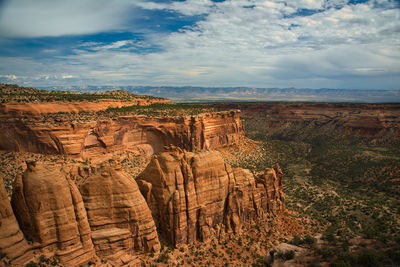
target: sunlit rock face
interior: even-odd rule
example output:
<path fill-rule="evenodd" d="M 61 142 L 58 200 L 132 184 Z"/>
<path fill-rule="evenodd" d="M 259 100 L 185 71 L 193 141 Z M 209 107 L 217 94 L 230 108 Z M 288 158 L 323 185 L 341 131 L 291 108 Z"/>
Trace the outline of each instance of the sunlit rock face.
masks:
<path fill-rule="evenodd" d="M 96 259 L 95 251 L 91 240 L 90 231 L 85 208 L 80 194 L 78 189 L 74 183 L 60 171 L 59 166 L 47 164 L 38 164 L 34 162 L 27 162 L 27 169 L 22 176 L 16 180 L 12 197 L 12 206 L 21 228 L 25 236 L 33 242 L 35 248 L 43 252 L 51 252 L 55 255 L 57 255 L 63 264 L 73 266 L 83 264 Z"/>
<path fill-rule="evenodd" d="M 87 212 L 89 222 L 92 232 L 92 237 L 97 250 L 100 254 L 109 255 L 117 253 L 121 250 L 131 254 L 135 252 L 157 252 L 160 248 L 156 227 L 149 208 L 144 198 L 140 192 L 136 181 L 129 175 L 121 170 L 119 164 L 113 161 L 102 164 L 101 168 L 93 175 L 88 178 L 80 187 L 80 188 Z M 104 247 L 108 248 L 106 251 Z"/>
<path fill-rule="evenodd" d="M 5 189 L 2 176 L 0 175 L 0 230 L 0 253 L 5 254 L 8 258 L 10 260 L 16 264 L 24 264 L 32 255 L 28 252 L 31 248 L 25 239 L 13 212 L 10 202 Z"/>
<path fill-rule="evenodd" d="M 154 156 L 148 166 L 137 179 L 139 186 L 151 210 L 161 237 L 175 245 L 192 242 L 196 240 L 204 241 L 213 236 L 217 236 L 221 233 L 238 233 L 245 221 L 255 220 L 263 217 L 268 213 L 278 213 L 284 210 L 284 198 L 281 184 L 282 174 L 278 168 L 266 171 L 267 175 L 261 175 L 257 182 L 249 170 L 238 168 L 232 168 L 224 162 L 219 152 L 213 151 L 208 151 L 197 153 L 187 152 L 173 146 L 168 152 L 164 152 Z"/>
<path fill-rule="evenodd" d="M 46 154 L 61 154 L 78 158 L 95 158 L 104 154 L 127 150 L 135 151 L 140 154 L 147 155 L 164 151 L 164 146 L 175 145 L 191 151 L 203 149 L 213 149 L 237 143 L 244 137 L 244 127 L 238 111 L 204 114 L 193 116 L 171 117 L 166 118 L 126 115 L 107 119 L 98 120 L 94 118 L 78 121 L 72 121 L 66 116 L 61 115 L 44 120 L 42 116 L 26 116 L 10 114 L 0 114 L 0 149 L 13 151 L 30 152 Z"/>

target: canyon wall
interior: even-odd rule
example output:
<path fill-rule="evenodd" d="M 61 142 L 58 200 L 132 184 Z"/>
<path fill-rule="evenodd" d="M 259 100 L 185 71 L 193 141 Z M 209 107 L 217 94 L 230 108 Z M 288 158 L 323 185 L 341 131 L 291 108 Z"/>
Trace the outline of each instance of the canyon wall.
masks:
<path fill-rule="evenodd" d="M 68 176 L 59 165 L 27 162 L 27 168 L 23 175 L 16 180 L 11 201 L 11 206 L 3 186 L 0 191 L 0 213 L 2 220 L 0 226 L 0 253 L 4 253 L 14 265 L 25 264 L 36 255 L 57 256 L 65 266 L 77 266 L 105 259 L 116 266 L 133 266 L 140 263 L 139 255 L 144 252 L 158 252 L 160 248 L 159 238 L 173 245 L 192 243 L 197 240 L 204 241 L 212 237 L 217 238 L 226 233 L 239 233 L 244 222 L 256 222 L 269 214 L 278 214 L 284 211 L 284 196 L 282 190 L 282 173 L 279 166 L 267 170 L 255 178 L 250 171 L 239 168 L 232 168 L 224 162 L 218 151 L 187 152 L 177 147 L 170 147 L 166 151 L 153 156 L 151 162 L 141 175 L 135 179 L 122 171 L 118 163 L 113 161 L 105 162 L 94 168 L 89 177 L 78 186 Z"/>
<path fill-rule="evenodd" d="M 140 106 L 149 105 L 155 103 L 171 103 L 171 101 L 167 99 L 134 99 L 127 101 L 121 101 L 109 99 L 99 99 L 101 100 L 93 101 L 65 102 L 61 101 L 49 102 L 30 102 L 20 103 L 16 102 L 0 103 L 0 113 L 11 113 L 17 115 L 38 115 L 42 114 L 63 112 L 64 113 L 94 112 L 96 112 L 110 108 L 120 108 L 125 106 L 140 105 Z"/>
<path fill-rule="evenodd" d="M 342 130 L 344 133 L 356 135 L 369 136 L 378 136 L 388 134 L 400 138 L 400 104 L 368 104 L 346 103 L 280 103 L 220 103 L 214 104 L 219 107 L 240 109 L 242 111 L 241 115 L 245 120 L 256 124 L 260 127 L 276 128 L 281 126 L 286 123 L 308 123 L 313 122 L 320 126 L 328 124 L 334 125 L 336 129 Z"/>
<path fill-rule="evenodd" d="M 219 112 L 194 116 L 170 117 L 148 117 L 140 115 L 132 115 L 98 118 L 90 116 L 86 118 L 73 121 L 67 115 L 39 116 L 14 115 L 10 113 L 0 115 L 0 149 L 14 151 L 48 154 L 61 154 L 75 157 L 88 158 L 95 157 L 106 153 L 127 150 L 133 150 L 143 154 L 153 154 L 164 150 L 164 146 L 176 145 L 191 151 L 203 149 L 213 149 L 238 142 L 244 135 L 244 126 L 241 120 L 239 111 L 230 111 L 228 112 Z"/>
<path fill-rule="evenodd" d="M 97 260 L 91 237 L 91 233 L 82 197 L 76 185 L 66 176 L 62 173 L 57 165 L 37 164 L 34 162 L 27 162 L 27 168 L 22 177 L 17 177 L 14 187 L 11 203 L 20 227 L 23 232 L 25 237 L 33 243 L 33 248 L 38 251 L 45 254 L 50 253 L 58 256 L 61 262 L 67 264 L 75 266 Z"/>
<path fill-rule="evenodd" d="M 0 242 L 0 253 L 7 256 L 8 260 L 12 261 L 16 264 L 22 264 L 27 261 L 33 256 L 31 252 L 31 248 L 26 241 L 22 232 L 19 227 L 18 223 L 14 214 L 8 197 L 5 189 L 2 176 L 0 174 Z M 2 262 L 0 260 L 0 266 L 2 266 Z"/>

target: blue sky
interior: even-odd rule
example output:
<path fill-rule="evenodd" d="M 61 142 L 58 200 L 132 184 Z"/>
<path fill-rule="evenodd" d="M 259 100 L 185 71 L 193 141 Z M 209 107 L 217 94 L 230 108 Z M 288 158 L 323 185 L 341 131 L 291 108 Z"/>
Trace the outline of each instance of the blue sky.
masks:
<path fill-rule="evenodd" d="M 296 1 L 220 0 L 153 1 L 137 0 L 2 0 L 0 4 L 0 82 L 13 83 L 29 86 L 109 85 L 196 86 L 229 86 L 371 89 L 400 89 L 400 4 L 398 0 L 300 0 Z"/>

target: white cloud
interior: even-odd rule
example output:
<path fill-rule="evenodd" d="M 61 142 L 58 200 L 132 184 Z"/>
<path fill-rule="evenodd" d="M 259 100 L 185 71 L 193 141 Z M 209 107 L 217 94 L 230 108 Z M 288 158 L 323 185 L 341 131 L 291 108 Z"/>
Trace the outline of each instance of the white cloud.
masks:
<path fill-rule="evenodd" d="M 0 18 L 0 34 L 4 36 L 23 37 L 57 36 L 83 34 L 88 34 L 117 29 L 121 29 L 125 20 L 132 15 L 127 13 L 130 5 L 128 1 L 106 0 L 70 0 L 66 1 L 56 0 L 42 0 L 38 1 L 26 0 L 13 0 L 4 2 L 3 9 Z"/>
<path fill-rule="evenodd" d="M 119 49 L 124 47 L 133 45 L 135 42 L 131 40 L 120 40 L 122 41 L 117 41 L 106 45 L 97 43 L 91 46 L 90 49 L 95 50 L 102 50 L 115 49 Z M 89 45 L 84 45 L 87 46 Z"/>
<path fill-rule="evenodd" d="M 159 3 L 144 1 L 136 1 L 136 5 L 142 8 L 150 10 L 166 10 L 175 11 L 188 16 L 198 15 L 207 13 L 210 11 L 211 7 L 215 5 L 211 0 L 187 0 L 183 2 L 173 2 L 169 4 L 165 3 Z"/>
<path fill-rule="evenodd" d="M 363 4 L 345 5 L 347 1 L 341 0 L 262 1 L 235 0 L 216 3 L 208 0 L 202 1 L 189 0 L 185 2 L 161 3 L 135 1 L 135 5 L 144 9 L 174 11 L 185 15 L 204 14 L 204 19 L 198 22 L 193 27 L 169 34 L 161 33 L 146 36 L 150 44 L 133 40 L 122 40 L 109 44 L 89 42 L 81 44 L 81 49 L 75 50 L 76 55 L 58 57 L 48 64 L 27 58 L 0 58 L 0 73 L 14 73 L 21 76 L 31 72 L 31 77 L 39 77 L 36 83 L 41 86 L 51 82 L 61 85 L 71 81 L 85 84 L 174 85 L 285 87 L 299 87 L 382 88 L 399 88 L 400 80 L 400 62 L 399 9 L 393 9 L 389 1 L 383 2 L 390 8 L 376 8 L 372 1 Z M 152 46 L 160 45 L 162 51 L 139 54 L 130 52 L 126 47 Z M 295 12 L 301 9 L 319 9 L 317 13 L 306 16 L 300 16 Z M 58 73 L 68 73 L 69 79 L 62 78 Z M 112 21 L 108 17 L 104 17 L 104 21 Z"/>
<path fill-rule="evenodd" d="M 4 78 L 8 80 L 17 80 L 18 77 L 15 75 L 0 75 L 0 78 Z"/>

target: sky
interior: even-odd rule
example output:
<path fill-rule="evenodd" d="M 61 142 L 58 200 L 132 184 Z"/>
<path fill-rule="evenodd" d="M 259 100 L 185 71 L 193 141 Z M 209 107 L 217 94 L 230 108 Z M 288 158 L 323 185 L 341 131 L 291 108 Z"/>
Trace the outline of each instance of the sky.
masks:
<path fill-rule="evenodd" d="M 134 0 L 0 0 L 0 82 L 31 86 L 66 86 L 105 85 L 194 86 L 217 87 L 243 86 L 264 88 L 273 87 L 365 89 L 400 89 L 400 0 L 299 0 L 295 1 L 223 0 L 188 0 L 184 1 Z"/>

